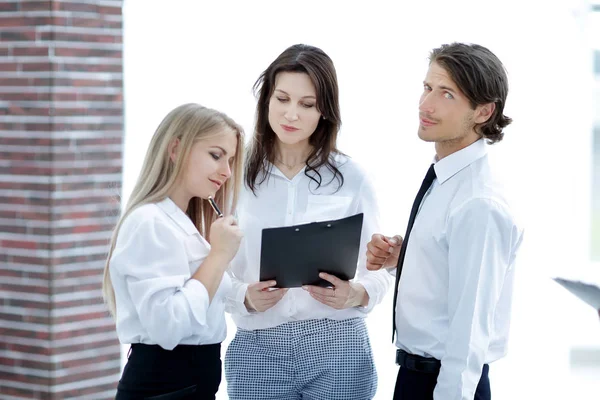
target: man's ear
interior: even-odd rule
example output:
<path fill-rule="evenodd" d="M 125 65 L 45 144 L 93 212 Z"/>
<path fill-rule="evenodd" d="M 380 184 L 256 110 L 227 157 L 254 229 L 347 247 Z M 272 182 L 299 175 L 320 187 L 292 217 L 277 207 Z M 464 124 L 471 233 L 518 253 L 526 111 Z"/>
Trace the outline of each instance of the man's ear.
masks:
<path fill-rule="evenodd" d="M 174 164 L 178 156 L 179 150 L 179 146 L 180 142 L 179 138 L 176 138 L 170 142 L 168 148 L 168 152 L 170 160 L 171 160 Z"/>
<path fill-rule="evenodd" d="M 474 122 L 477 124 L 482 124 L 486 122 L 490 119 L 494 112 L 496 107 L 495 103 L 488 103 L 481 105 L 477 106 L 476 110 L 475 111 L 475 118 Z"/>

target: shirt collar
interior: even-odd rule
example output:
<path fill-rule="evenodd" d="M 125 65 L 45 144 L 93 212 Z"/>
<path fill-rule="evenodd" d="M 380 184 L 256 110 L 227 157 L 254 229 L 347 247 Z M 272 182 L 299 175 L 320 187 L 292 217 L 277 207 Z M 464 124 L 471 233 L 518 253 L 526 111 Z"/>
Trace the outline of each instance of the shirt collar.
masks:
<path fill-rule="evenodd" d="M 442 184 L 463 169 L 487 154 L 488 149 L 483 138 L 462 149 L 443 158 L 442 160 L 435 162 L 434 168 L 436 173 L 436 177 L 439 183 Z"/>
<path fill-rule="evenodd" d="M 301 178 L 298 178 L 303 175 L 306 168 L 306 166 L 304 166 L 291 180 L 287 177 L 280 171 L 278 167 L 273 164 L 269 162 L 265 165 L 267 165 L 268 170 L 271 175 L 278 176 L 288 181 L 294 181 Z"/>
<path fill-rule="evenodd" d="M 190 235 L 197 234 L 198 230 L 187 215 L 167 196 L 165 199 L 155 204 L 174 221 L 186 234 Z"/>

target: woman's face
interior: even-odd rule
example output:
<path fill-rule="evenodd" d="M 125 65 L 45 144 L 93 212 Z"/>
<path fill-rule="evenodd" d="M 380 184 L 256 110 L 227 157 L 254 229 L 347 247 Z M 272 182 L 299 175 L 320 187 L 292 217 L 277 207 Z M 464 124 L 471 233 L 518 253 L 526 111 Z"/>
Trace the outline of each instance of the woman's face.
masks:
<path fill-rule="evenodd" d="M 308 74 L 301 72 L 280 72 L 275 79 L 275 88 L 269 101 L 268 120 L 279 141 L 287 145 L 305 145 L 317 127 L 322 114 L 317 108 L 316 90 Z"/>
<path fill-rule="evenodd" d="M 205 199 L 209 196 L 215 196 L 216 193 L 230 177 L 232 172 L 231 168 L 236 155 L 238 142 L 237 135 L 233 130 L 227 128 L 221 130 L 217 135 L 204 140 L 200 140 L 194 143 L 188 157 L 187 164 L 182 172 L 181 183 L 181 188 L 188 198 L 197 197 Z"/>

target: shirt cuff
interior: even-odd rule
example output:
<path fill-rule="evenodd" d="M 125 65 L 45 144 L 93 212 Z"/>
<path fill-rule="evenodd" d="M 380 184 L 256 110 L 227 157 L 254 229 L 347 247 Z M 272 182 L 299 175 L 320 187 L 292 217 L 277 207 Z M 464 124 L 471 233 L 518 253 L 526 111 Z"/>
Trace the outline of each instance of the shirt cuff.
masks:
<path fill-rule="evenodd" d="M 210 304 L 209 295 L 207 290 L 201 282 L 195 279 L 189 279 L 180 290 L 181 290 L 187 300 L 193 316 L 196 321 L 201 325 L 206 327 L 207 323 L 206 319 L 208 310 Z"/>
<path fill-rule="evenodd" d="M 245 305 L 245 298 L 247 290 L 249 283 L 238 283 L 232 290 L 232 295 L 229 300 L 231 309 L 231 313 L 241 316 L 247 316 L 251 314 L 248 310 Z"/>
<path fill-rule="evenodd" d="M 355 283 L 359 283 L 363 286 L 369 297 L 369 300 L 367 306 L 358 306 L 354 308 L 366 314 L 370 312 L 378 302 L 376 298 L 377 295 L 376 292 L 375 284 L 371 282 L 365 281 L 359 281 Z"/>

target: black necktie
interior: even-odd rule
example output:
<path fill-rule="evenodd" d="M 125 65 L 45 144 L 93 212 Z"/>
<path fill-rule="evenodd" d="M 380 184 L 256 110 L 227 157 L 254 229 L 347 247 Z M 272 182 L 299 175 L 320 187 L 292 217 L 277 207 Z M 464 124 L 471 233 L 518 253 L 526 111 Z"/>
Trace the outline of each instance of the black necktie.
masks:
<path fill-rule="evenodd" d="M 436 177 L 433 163 L 430 167 L 428 170 L 413 204 L 406 232 L 405 234 L 400 252 L 396 269 L 396 276 L 393 303 L 393 328 L 392 341 L 393 343 L 396 330 L 396 306 L 398 294 L 398 287 L 406 251 L 411 231 L 415 221 L 422 200 L 428 190 Z"/>

